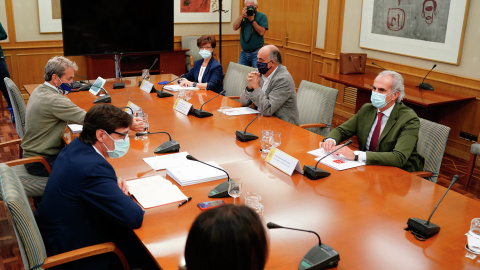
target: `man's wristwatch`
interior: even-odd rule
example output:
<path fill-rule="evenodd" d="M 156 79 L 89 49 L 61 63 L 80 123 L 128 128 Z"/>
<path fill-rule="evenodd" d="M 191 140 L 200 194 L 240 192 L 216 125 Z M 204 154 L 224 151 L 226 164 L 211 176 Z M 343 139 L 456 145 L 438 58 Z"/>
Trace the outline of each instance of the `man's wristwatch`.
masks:
<path fill-rule="evenodd" d="M 358 161 L 359 160 L 359 156 L 357 152 L 358 151 L 354 151 L 354 161 Z"/>
<path fill-rule="evenodd" d="M 192 86 L 195 87 L 196 87 L 197 83 L 198 82 L 194 82 Z"/>
<path fill-rule="evenodd" d="M 245 89 L 247 92 L 253 92 L 254 90 L 255 89 L 249 88 L 247 85 Z"/>

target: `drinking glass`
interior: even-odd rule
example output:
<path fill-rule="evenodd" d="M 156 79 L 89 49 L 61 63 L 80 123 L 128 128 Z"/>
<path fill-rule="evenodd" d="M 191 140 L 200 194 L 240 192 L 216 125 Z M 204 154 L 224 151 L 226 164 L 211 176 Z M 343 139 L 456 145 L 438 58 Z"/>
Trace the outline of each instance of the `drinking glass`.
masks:
<path fill-rule="evenodd" d="M 251 208 L 261 217 L 263 216 L 264 207 L 263 206 L 260 202 L 261 200 L 261 196 L 253 192 L 246 192 L 245 195 L 245 205 Z"/>
<path fill-rule="evenodd" d="M 143 116 L 144 114 L 141 108 L 136 108 L 134 109 L 133 110 L 133 117 L 135 117 L 142 118 L 143 120 Z M 135 136 L 135 140 L 141 139 L 140 138 L 139 136 Z"/>
<path fill-rule="evenodd" d="M 142 117 L 143 121 L 144 127 L 144 132 L 147 133 L 148 133 L 149 126 L 148 115 L 145 113 L 144 112 Z M 143 137 L 143 139 L 147 139 L 148 137 L 146 133 Z"/>
<path fill-rule="evenodd" d="M 467 235 L 468 245 L 468 249 L 475 253 L 476 254 L 480 254 L 480 218 L 473 218 L 471 222 L 471 226 L 470 231 L 465 235 Z"/>
<path fill-rule="evenodd" d="M 142 78 L 145 78 L 146 81 L 150 81 L 150 76 L 149 69 L 143 69 L 142 72 Z"/>
<path fill-rule="evenodd" d="M 191 99 L 192 95 L 192 90 L 186 89 L 185 91 L 185 95 L 184 99 L 185 101 L 189 101 Z"/>
<path fill-rule="evenodd" d="M 271 147 L 276 148 L 281 145 L 281 132 L 274 132 L 272 133 L 271 142 Z"/>
<path fill-rule="evenodd" d="M 184 100 L 185 100 L 186 96 L 186 90 L 184 89 L 179 89 L 177 98 Z"/>
<path fill-rule="evenodd" d="M 236 181 L 232 179 L 231 178 L 229 182 L 228 193 L 229 195 L 234 198 L 234 205 L 236 205 L 236 198 L 241 196 L 242 190 L 242 183 L 240 180 Z"/>
<path fill-rule="evenodd" d="M 272 146 L 272 141 L 273 131 L 269 130 L 264 130 L 262 131 L 261 146 L 261 152 L 264 153 L 268 153 L 270 149 Z"/>

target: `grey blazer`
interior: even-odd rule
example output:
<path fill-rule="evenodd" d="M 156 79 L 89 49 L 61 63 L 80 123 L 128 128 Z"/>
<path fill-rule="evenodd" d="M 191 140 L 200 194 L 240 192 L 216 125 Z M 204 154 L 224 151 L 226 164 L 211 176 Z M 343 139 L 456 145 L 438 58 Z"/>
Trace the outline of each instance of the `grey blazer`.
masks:
<path fill-rule="evenodd" d="M 264 112 L 264 116 L 274 116 L 278 118 L 291 123 L 295 125 L 299 125 L 299 114 L 297 106 L 297 101 L 295 85 L 292 77 L 285 66 L 279 65 L 270 81 L 265 94 L 262 89 L 263 83 L 263 79 L 260 80 L 260 86 L 251 92 L 243 91 L 240 97 L 241 106 L 250 106 L 253 102 L 261 113 L 270 103 L 271 107 Z"/>

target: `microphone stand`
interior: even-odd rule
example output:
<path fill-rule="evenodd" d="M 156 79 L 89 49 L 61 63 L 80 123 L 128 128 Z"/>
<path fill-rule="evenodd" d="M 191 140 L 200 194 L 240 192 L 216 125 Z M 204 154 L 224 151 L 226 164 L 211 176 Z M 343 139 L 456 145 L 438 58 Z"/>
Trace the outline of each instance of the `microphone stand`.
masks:
<path fill-rule="evenodd" d="M 114 59 L 116 64 L 116 68 L 117 78 L 120 77 L 120 82 L 114 83 L 113 85 L 113 89 L 121 89 L 125 88 L 125 83 L 123 82 L 123 78 L 121 72 L 120 66 L 120 62 L 122 58 L 122 57 L 121 53 L 120 56 L 117 54 L 116 53 Z"/>
<path fill-rule="evenodd" d="M 167 134 L 170 140 L 166 142 L 157 147 L 154 151 L 155 154 L 169 153 L 174 152 L 179 152 L 180 146 L 178 142 L 174 140 L 172 140 L 170 134 L 166 132 L 138 132 L 137 131 L 136 136 L 140 136 L 160 133 Z"/>
<path fill-rule="evenodd" d="M 213 115 L 212 113 L 205 111 L 202 110 L 203 106 L 207 103 L 219 96 L 226 92 L 223 90 L 215 96 L 208 100 L 209 101 L 204 102 L 200 108 L 201 109 L 195 109 L 193 110 L 193 114 L 195 117 L 202 118 L 208 117 Z"/>
<path fill-rule="evenodd" d="M 213 189 L 211 191 L 208 196 L 210 198 L 221 198 L 230 197 L 229 193 L 228 195 L 228 190 L 230 178 L 228 173 L 224 170 L 220 168 L 211 165 L 207 163 L 201 161 L 197 159 L 190 155 L 185 156 L 188 160 L 192 160 L 217 169 L 223 171 L 227 176 L 227 181 L 225 181 L 218 185 Z"/>
<path fill-rule="evenodd" d="M 422 81 L 422 83 L 420 83 L 417 87 L 421 88 L 419 89 L 429 90 L 433 91 L 434 90 L 433 86 L 432 86 L 429 84 L 424 82 L 426 78 L 430 73 L 437 65 L 435 63 L 434 65 L 424 78 Z"/>
<path fill-rule="evenodd" d="M 348 145 L 352 143 L 352 140 L 348 140 L 347 142 L 340 147 L 326 155 L 318 160 L 315 166 L 305 165 L 303 168 L 305 177 L 306 176 L 312 180 L 316 180 L 329 176 L 331 173 L 322 169 L 317 168 L 318 165 L 320 161 L 329 156 L 335 152 Z"/>
<path fill-rule="evenodd" d="M 258 139 L 258 136 L 254 135 L 255 134 L 247 133 L 246 131 L 247 129 L 253 122 L 254 121 L 268 109 L 271 107 L 271 104 L 270 104 L 260 113 L 248 124 L 243 132 L 238 130 L 236 132 L 236 139 L 242 142 L 245 142 L 253 140 Z"/>
<path fill-rule="evenodd" d="M 100 87 L 100 91 L 103 91 L 105 95 L 103 96 L 101 96 L 94 101 L 92 102 L 95 103 L 111 103 L 111 101 L 112 101 L 110 96 L 106 90 L 102 87 Z"/>

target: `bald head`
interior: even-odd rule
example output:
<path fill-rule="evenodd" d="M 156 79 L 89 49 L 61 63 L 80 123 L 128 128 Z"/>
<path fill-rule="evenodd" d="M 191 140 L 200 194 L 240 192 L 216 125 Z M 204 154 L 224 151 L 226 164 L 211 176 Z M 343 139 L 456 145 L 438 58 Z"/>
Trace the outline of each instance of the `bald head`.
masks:
<path fill-rule="evenodd" d="M 279 50 L 276 46 L 272 45 L 266 45 L 260 49 L 259 53 L 263 51 L 262 55 L 268 55 L 268 59 L 266 59 L 264 60 L 271 61 L 275 61 L 276 65 L 278 65 L 282 64 L 282 60 L 281 55 Z"/>

